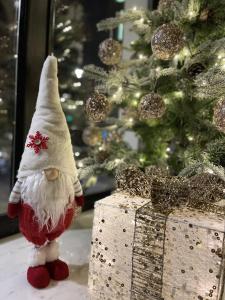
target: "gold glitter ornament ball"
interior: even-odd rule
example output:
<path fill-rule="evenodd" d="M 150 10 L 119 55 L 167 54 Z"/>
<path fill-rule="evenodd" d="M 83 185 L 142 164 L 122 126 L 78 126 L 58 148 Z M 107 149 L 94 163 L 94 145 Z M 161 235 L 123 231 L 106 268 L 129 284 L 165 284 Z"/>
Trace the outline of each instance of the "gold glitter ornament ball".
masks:
<path fill-rule="evenodd" d="M 217 103 L 214 108 L 213 119 L 213 121 L 218 130 L 224 133 L 225 133 L 225 97 L 222 97 Z"/>
<path fill-rule="evenodd" d="M 165 112 L 165 104 L 161 96 L 155 93 L 151 93 L 142 97 L 140 102 L 138 106 L 138 110 L 139 118 L 142 119 L 149 119 L 160 118 Z"/>
<path fill-rule="evenodd" d="M 145 174 L 138 167 L 134 166 L 129 166 L 117 172 L 116 177 L 117 188 L 120 190 L 128 192 L 130 195 L 134 196 L 138 196 L 146 198 L 148 198 L 150 195 L 151 188 L 147 178 Z"/>
<path fill-rule="evenodd" d="M 93 126 L 92 126 L 85 128 L 82 135 L 82 138 L 85 144 L 89 146 L 94 146 L 101 141 L 101 137 L 100 132 L 98 128 Z"/>
<path fill-rule="evenodd" d="M 109 38 L 100 43 L 99 48 L 98 54 L 100 59 L 104 64 L 109 65 L 113 65 L 118 64 L 121 58 L 122 52 L 122 48 L 121 44 L 117 41 L 111 38 Z"/>
<path fill-rule="evenodd" d="M 151 42 L 152 50 L 155 55 L 158 59 L 167 60 L 171 59 L 183 48 L 184 44 L 184 37 L 183 33 L 179 28 L 179 27 L 173 24 L 162 24 L 153 34 L 152 40 Z"/>
<path fill-rule="evenodd" d="M 89 120 L 96 122 L 98 122 L 103 121 L 106 117 L 110 109 L 109 101 L 108 100 L 105 95 L 97 93 L 95 93 L 89 97 L 86 102 L 85 109 L 86 113 L 88 116 Z"/>

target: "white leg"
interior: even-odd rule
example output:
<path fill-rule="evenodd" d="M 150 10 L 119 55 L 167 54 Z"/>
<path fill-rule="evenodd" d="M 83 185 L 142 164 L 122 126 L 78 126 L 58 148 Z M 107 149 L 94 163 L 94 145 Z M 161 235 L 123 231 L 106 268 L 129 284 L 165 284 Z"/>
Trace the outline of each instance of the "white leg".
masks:
<path fill-rule="evenodd" d="M 56 240 L 52 240 L 54 241 L 49 242 L 47 246 L 46 247 L 46 262 L 50 262 L 58 259 L 59 257 L 59 245 L 57 241 Z"/>
<path fill-rule="evenodd" d="M 29 266 L 32 267 L 38 266 L 41 265 L 45 265 L 46 261 L 46 245 L 42 246 L 38 246 L 34 245 L 31 250 L 29 257 Z"/>

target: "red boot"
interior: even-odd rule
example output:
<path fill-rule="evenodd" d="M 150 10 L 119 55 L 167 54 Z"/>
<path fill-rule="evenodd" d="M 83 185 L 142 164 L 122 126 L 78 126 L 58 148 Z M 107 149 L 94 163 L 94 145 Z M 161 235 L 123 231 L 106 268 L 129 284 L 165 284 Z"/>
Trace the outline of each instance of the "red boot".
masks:
<path fill-rule="evenodd" d="M 39 289 L 44 288 L 48 286 L 50 282 L 50 277 L 47 268 L 44 266 L 36 266 L 34 267 L 29 267 L 27 271 L 27 279 L 30 284 L 34 287 Z"/>
<path fill-rule="evenodd" d="M 69 275 L 69 269 L 67 264 L 59 259 L 56 260 L 51 262 L 46 263 L 46 266 L 48 270 L 50 276 L 53 280 L 57 280 L 57 281 L 66 279 Z"/>

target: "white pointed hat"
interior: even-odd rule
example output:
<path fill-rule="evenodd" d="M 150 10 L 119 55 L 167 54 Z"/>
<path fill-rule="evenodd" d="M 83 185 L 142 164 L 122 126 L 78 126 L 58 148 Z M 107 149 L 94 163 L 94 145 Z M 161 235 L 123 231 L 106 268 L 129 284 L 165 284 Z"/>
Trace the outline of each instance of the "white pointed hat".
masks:
<path fill-rule="evenodd" d="M 61 106 L 58 88 L 57 67 L 57 59 L 53 56 L 48 56 L 44 63 L 41 74 L 38 96 L 36 105 L 36 109 L 33 116 L 29 132 L 26 141 L 25 146 L 17 176 L 18 178 L 25 177 L 48 168 L 56 168 L 60 171 L 69 175 L 75 178 L 77 177 L 77 171 L 72 147 L 70 134 L 64 113 Z"/>

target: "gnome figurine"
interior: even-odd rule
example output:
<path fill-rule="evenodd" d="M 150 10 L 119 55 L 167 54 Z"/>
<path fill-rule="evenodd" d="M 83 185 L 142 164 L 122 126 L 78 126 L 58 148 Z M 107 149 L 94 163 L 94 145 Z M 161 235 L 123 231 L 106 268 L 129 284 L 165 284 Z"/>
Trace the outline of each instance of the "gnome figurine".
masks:
<path fill-rule="evenodd" d="M 68 265 L 59 258 L 59 247 L 56 239 L 70 226 L 77 208 L 83 205 L 83 195 L 81 185 L 79 181 L 73 153 L 70 135 L 64 114 L 60 103 L 60 99 L 58 89 L 57 66 L 57 59 L 53 56 L 48 56 L 43 66 L 40 81 L 39 90 L 36 107 L 22 157 L 15 185 L 10 195 L 8 207 L 8 217 L 13 218 L 18 216 L 20 230 L 27 240 L 32 243 L 32 250 L 30 254 L 29 267 L 27 271 L 27 280 L 34 288 L 43 288 L 47 287 L 51 279 L 58 280 L 62 280 L 68 277 L 69 273 Z"/>

